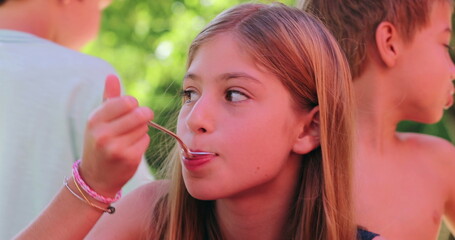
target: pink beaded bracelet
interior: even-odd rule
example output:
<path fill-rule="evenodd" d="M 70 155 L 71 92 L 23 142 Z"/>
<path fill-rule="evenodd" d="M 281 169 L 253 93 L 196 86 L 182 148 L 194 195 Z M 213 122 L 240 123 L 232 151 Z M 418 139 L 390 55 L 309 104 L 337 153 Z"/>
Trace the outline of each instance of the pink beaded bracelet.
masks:
<path fill-rule="evenodd" d="M 117 201 L 122 196 L 121 191 L 120 191 L 116 194 L 114 198 L 105 197 L 99 194 L 90 188 L 84 181 L 81 177 L 78 169 L 81 161 L 80 159 L 75 162 L 74 163 L 72 169 L 73 176 L 74 178 L 82 189 L 90 196 L 98 201 L 103 203 L 110 204 Z"/>

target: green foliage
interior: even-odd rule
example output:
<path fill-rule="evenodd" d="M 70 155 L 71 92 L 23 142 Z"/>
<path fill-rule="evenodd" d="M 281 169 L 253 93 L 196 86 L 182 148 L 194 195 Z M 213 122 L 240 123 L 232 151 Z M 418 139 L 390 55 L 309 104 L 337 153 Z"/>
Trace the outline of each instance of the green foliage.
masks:
<path fill-rule="evenodd" d="M 141 0 L 114 0 L 111 6 L 107 8 L 103 14 L 102 26 L 98 39 L 85 48 L 84 52 L 97 56 L 109 62 L 116 68 L 128 94 L 136 97 L 142 105 L 149 106 L 154 110 L 156 122 L 174 130 L 175 118 L 180 105 L 181 80 L 186 70 L 186 59 L 187 49 L 192 40 L 201 29 L 215 16 L 224 10 L 234 5 L 246 2 L 245 0 L 165 0 L 149 1 Z M 151 128 L 150 133 L 152 141 L 146 156 L 153 169 L 157 168 L 162 160 L 163 153 L 169 148 L 169 144 L 163 144 L 170 138 L 160 134 L 155 130 Z M 293 4 L 293 1 L 280 1 L 287 4 Z"/>
<path fill-rule="evenodd" d="M 451 139 L 445 125 L 443 121 L 441 121 L 435 124 L 422 124 L 414 122 L 408 121 L 403 121 L 405 122 L 401 122 L 398 126 L 398 131 L 405 132 L 410 132 L 423 133 L 431 135 L 440 137 L 450 141 Z"/>

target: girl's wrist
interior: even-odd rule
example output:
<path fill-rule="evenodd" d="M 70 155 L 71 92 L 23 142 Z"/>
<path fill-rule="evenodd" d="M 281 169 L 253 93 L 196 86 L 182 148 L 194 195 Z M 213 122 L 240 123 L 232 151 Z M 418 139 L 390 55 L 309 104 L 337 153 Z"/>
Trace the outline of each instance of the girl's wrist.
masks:
<path fill-rule="evenodd" d="M 123 188 L 120 187 L 113 187 L 111 183 L 104 181 L 101 176 L 97 175 L 96 173 L 92 171 L 88 171 L 86 164 L 83 163 L 85 162 L 81 162 L 78 169 L 79 173 L 80 176 L 87 185 L 92 189 L 101 195 L 111 198 L 115 198 L 116 194 Z"/>
<path fill-rule="evenodd" d="M 69 177 L 71 178 L 65 178 L 64 181 L 64 185 L 67 189 L 73 196 L 77 198 L 85 205 L 91 207 L 95 210 L 111 214 L 115 213 L 115 208 L 113 207 L 109 204 L 100 202 L 83 192 L 83 191 L 79 186 L 76 181 L 73 177 Z"/>
<path fill-rule="evenodd" d="M 121 190 L 120 190 L 116 192 L 110 192 L 103 191 L 101 192 L 99 188 L 97 190 L 99 191 L 97 191 L 89 185 L 88 185 L 80 173 L 80 166 L 81 160 L 77 160 L 73 165 L 72 174 L 73 172 L 73 178 L 75 179 L 75 183 L 89 196 L 97 201 L 102 203 L 109 204 L 116 202 L 121 196 L 122 195 Z"/>

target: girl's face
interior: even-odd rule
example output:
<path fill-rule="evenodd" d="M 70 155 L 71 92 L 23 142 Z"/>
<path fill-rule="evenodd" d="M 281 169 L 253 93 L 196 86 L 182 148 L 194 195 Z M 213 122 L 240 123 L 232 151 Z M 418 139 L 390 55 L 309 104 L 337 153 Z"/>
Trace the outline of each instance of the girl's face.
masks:
<path fill-rule="evenodd" d="M 258 66 L 230 33 L 219 34 L 202 45 L 198 50 L 183 81 L 183 89 L 184 103 L 178 118 L 177 133 L 192 151 L 214 152 L 215 156 L 189 160 L 184 158 L 181 163 L 185 183 L 188 190 L 193 197 L 204 200 L 208 200 L 245 195 L 246 194 L 293 187 L 300 169 L 300 156 L 293 152 L 293 146 L 303 127 L 302 118 L 304 114 L 297 111 L 288 91 L 275 76 Z"/>

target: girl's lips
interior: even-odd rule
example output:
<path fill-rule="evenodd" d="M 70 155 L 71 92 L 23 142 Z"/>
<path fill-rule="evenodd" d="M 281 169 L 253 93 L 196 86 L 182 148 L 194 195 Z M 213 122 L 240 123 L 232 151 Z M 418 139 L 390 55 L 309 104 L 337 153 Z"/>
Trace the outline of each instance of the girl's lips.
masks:
<path fill-rule="evenodd" d="M 195 170 L 200 167 L 208 163 L 216 157 L 217 157 L 217 154 L 213 153 L 212 154 L 198 155 L 196 155 L 191 158 L 189 158 L 183 157 L 182 160 L 183 163 L 188 170 Z"/>

